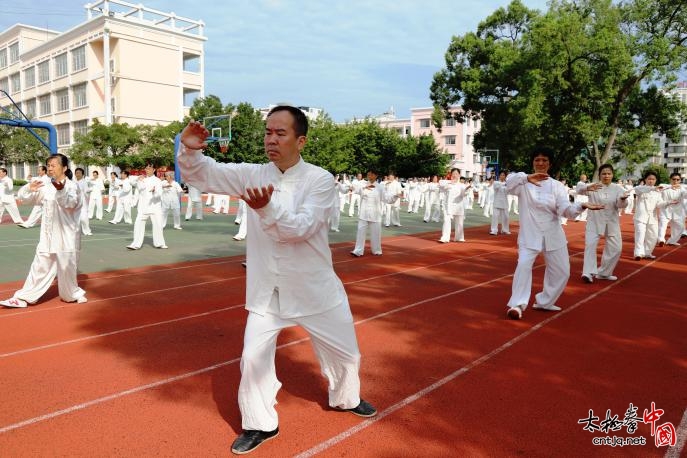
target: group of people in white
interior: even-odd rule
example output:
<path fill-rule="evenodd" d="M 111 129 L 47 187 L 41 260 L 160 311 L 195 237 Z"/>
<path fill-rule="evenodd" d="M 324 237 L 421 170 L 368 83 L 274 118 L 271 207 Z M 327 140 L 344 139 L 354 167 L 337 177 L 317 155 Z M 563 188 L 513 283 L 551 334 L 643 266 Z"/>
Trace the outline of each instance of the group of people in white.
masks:
<path fill-rule="evenodd" d="M 512 183 L 514 174 L 509 175 L 504 171 L 483 181 L 462 177 L 459 169 L 451 169 L 449 178 L 410 178 L 403 183 L 392 174 L 378 180 L 377 171 L 369 170 L 364 180 L 361 173 L 351 178 L 343 174 L 335 178 L 336 193 L 329 223 L 331 231 L 338 232 L 341 213 L 358 218 L 356 240 L 351 256 L 363 257 L 368 233 L 372 255 L 382 255 L 381 227 L 401 226 L 400 214 L 403 202 L 408 214 L 423 213 L 423 222 L 442 222 L 439 243 L 465 242 L 464 223 L 466 212 L 473 209 L 476 201 L 484 215 L 491 218 L 490 235 L 510 234 L 510 212 L 520 213 L 519 203 L 523 193 Z M 584 282 L 592 283 L 596 280 L 617 280 L 614 271 L 622 252 L 620 221 L 621 214 L 632 214 L 634 221 L 634 260 L 655 259 L 653 252 L 656 246 L 679 245 L 679 239 L 686 235 L 687 191 L 679 173 L 670 174 L 670 184 L 657 184 L 658 176 L 653 172 L 648 172 L 636 187 L 630 182 L 613 182 L 614 169 L 607 163 L 599 169 L 599 181 L 591 184 L 583 174 L 574 189 L 560 181 L 564 196 L 580 212 L 558 211 L 557 223 L 565 226 L 569 218 L 586 223 L 584 262 L 581 277 Z M 156 248 L 167 249 L 163 232 L 171 212 L 174 229 L 181 229 L 181 198 L 183 191 L 172 172 L 166 172 L 163 180 L 157 177 L 155 166 L 147 164 L 144 175 L 131 177 L 128 171 L 111 172 L 108 188 L 96 170 L 87 179 L 82 168 L 75 168 L 73 183 L 83 197 L 83 203 L 74 211 L 79 234 L 91 235 L 90 219 L 102 220 L 103 211 L 115 212 L 110 224 L 134 224 L 133 240 L 126 248 L 136 251 L 142 247 L 147 221 L 151 220 L 153 244 Z M 46 206 L 58 202 L 51 193 L 35 193 L 39 190 L 51 189 L 47 166 L 40 166 L 37 177 L 33 178 L 14 197 L 13 182 L 4 168 L 0 168 L 0 219 L 6 209 L 13 221 L 24 229 L 32 227 L 47 217 Z M 185 219 L 203 220 L 203 192 L 189 185 Z M 509 316 L 520 318 L 524 309 L 521 298 L 529 287 L 517 274 L 514 282 L 522 290 L 509 304 Z M 208 193 L 205 206 L 213 206 L 213 213 L 229 213 L 231 196 Z M 247 232 L 247 206 L 239 196 L 235 222 L 241 226 L 233 240 L 245 240 Z M 31 212 L 24 222 L 18 210 L 15 198 L 34 204 Z M 521 233 L 524 221 L 531 217 L 533 203 L 526 206 L 530 213 L 520 217 Z M 30 287 L 32 294 L 22 293 L 23 297 L 32 298 L 45 286 L 41 283 L 41 288 Z M 597 259 L 597 248 L 602 237 L 605 241 L 600 263 Z M 556 310 L 555 304 L 536 304 L 540 308 Z M 108 191 L 107 208 L 103 210 L 103 194 Z M 136 219 L 132 220 L 132 208 L 137 208 Z M 34 273 L 28 277 L 37 280 L 40 276 Z M 69 298 L 86 296 L 64 294 Z M 514 306 L 519 306 L 516 312 L 512 312 Z"/>

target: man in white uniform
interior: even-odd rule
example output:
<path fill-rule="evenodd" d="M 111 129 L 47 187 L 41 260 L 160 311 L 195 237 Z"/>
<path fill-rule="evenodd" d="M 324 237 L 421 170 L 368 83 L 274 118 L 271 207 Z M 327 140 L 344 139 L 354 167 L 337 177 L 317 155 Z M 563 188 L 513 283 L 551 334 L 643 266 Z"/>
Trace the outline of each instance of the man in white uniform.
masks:
<path fill-rule="evenodd" d="M 188 185 L 187 207 L 185 215 L 185 220 L 188 222 L 193 214 L 194 207 L 196 211 L 196 220 L 202 220 L 203 218 L 202 191 L 199 188 L 191 185 Z M 217 196 L 214 197 L 217 199 Z"/>
<path fill-rule="evenodd" d="M 349 217 L 353 217 L 355 214 L 355 208 L 357 207 L 359 214 L 360 208 L 360 191 L 361 187 L 365 185 L 365 180 L 362 179 L 362 174 L 357 174 L 356 178 L 352 180 L 350 188 L 350 199 L 348 215 Z"/>
<path fill-rule="evenodd" d="M 41 201 L 39 204 L 33 206 L 32 210 L 29 216 L 24 223 L 20 223 L 19 226 L 25 228 L 29 228 L 35 226 L 41 218 L 43 206 Z M 37 180 L 42 181 L 44 185 L 49 184 L 51 180 L 47 173 L 47 168 L 44 166 L 39 166 L 38 172 L 38 176 L 31 181 Z"/>
<path fill-rule="evenodd" d="M 442 235 L 438 242 L 445 243 L 449 243 L 450 239 L 452 226 L 454 226 L 455 233 L 454 238 L 454 242 L 465 242 L 464 233 L 464 225 L 465 207 L 464 200 L 468 192 L 472 192 L 470 185 L 466 186 L 460 179 L 460 170 L 454 167 L 451 171 L 451 180 L 441 180 L 439 183 L 440 188 L 445 194 L 445 201 L 443 205 L 443 216 Z"/>
<path fill-rule="evenodd" d="M 499 224 L 501 227 L 501 233 L 504 234 L 510 235 L 509 221 L 508 200 L 509 195 L 506 186 L 506 172 L 502 170 L 499 174 L 499 179 L 493 183 L 493 209 L 490 234 L 496 236 L 499 232 Z"/>
<path fill-rule="evenodd" d="M 81 239 L 79 227 L 79 219 L 83 202 L 83 197 L 77 186 L 70 178 L 71 172 L 68 168 L 68 159 L 65 155 L 57 154 L 47 158 L 47 171 L 52 180 L 49 185 L 37 179 L 22 187 L 19 192 L 20 199 L 34 204 L 43 202 L 43 210 L 39 240 L 29 273 L 22 288 L 14 293 L 12 298 L 0 301 L 0 305 L 13 308 L 24 308 L 37 302 L 50 287 L 56 276 L 59 296 L 64 302 L 87 303 L 85 292 L 77 283 L 77 271 Z"/>
<path fill-rule="evenodd" d="M 518 261 L 512 284 L 512 294 L 508 302 L 507 318 L 519 320 L 529 303 L 532 284 L 532 267 L 539 254 L 543 252 L 546 263 L 543 290 L 535 296 L 534 310 L 557 311 L 562 310 L 555 303 L 564 290 L 570 275 L 570 264 L 567 247 L 567 241 L 559 219 L 563 215 L 569 218 L 573 218 L 581 213 L 585 208 L 601 210 L 602 206 L 586 203 L 572 204 L 564 187 L 560 182 L 550 177 L 548 173 L 554 154 L 551 149 L 541 147 L 534 150 L 532 161 L 534 173 L 528 175 L 522 172 L 510 174 L 505 181 L 509 193 L 518 195 L 520 210 L 520 228 L 518 236 Z"/>
<path fill-rule="evenodd" d="M 401 196 L 397 195 L 387 194 L 384 183 L 377 182 L 378 174 L 374 171 L 368 171 L 366 181 L 361 180 L 362 186 L 359 186 L 360 206 L 356 243 L 351 255 L 358 257 L 363 256 L 364 252 L 367 228 L 370 227 L 370 247 L 373 255 L 382 256 L 381 237 L 382 207 L 385 203 L 391 203 L 397 200 Z"/>
<path fill-rule="evenodd" d="M 232 452 L 238 454 L 249 453 L 265 441 L 273 438 L 279 433 L 277 412 L 275 408 L 277 393 L 281 385 L 274 370 L 277 337 L 282 329 L 300 324 L 308 332 L 329 387 L 329 407 L 366 417 L 375 416 L 376 409 L 360 398 L 359 364 L 360 358 L 351 312 L 343 285 L 334 272 L 328 240 L 328 219 L 336 192 L 332 175 L 326 171 L 303 161 L 299 153 L 305 145 L 308 121 L 301 110 L 288 106 L 276 106 L 267 115 L 264 145 L 270 162 L 266 164 L 220 164 L 196 151 L 206 146 L 205 140 L 209 134 L 200 123 L 192 122 L 182 132 L 178 162 L 184 181 L 212 192 L 241 196 L 252 209 L 248 215 L 246 307 L 248 311 L 241 364 L 241 379 L 238 398 L 241 411 L 243 432 L 232 444 Z"/>
<path fill-rule="evenodd" d="M 400 199 L 396 199 L 393 203 L 386 203 L 385 222 L 385 226 L 388 227 L 392 225 L 399 227 L 401 226 L 400 219 Z M 401 184 L 398 180 L 395 175 L 391 174 L 388 177 L 388 181 L 386 184 L 386 193 L 392 195 L 397 195 L 402 196 L 403 192 L 403 188 Z"/>
<path fill-rule="evenodd" d="M 145 168 L 146 177 L 138 180 L 137 185 L 139 193 L 137 212 L 137 216 L 134 225 L 134 235 L 133 242 L 125 248 L 132 250 L 137 250 L 141 248 L 144 239 L 146 223 L 149 218 L 152 224 L 153 244 L 155 248 L 164 249 L 168 248 L 165 243 L 161 219 L 162 186 L 162 182 L 155 174 L 155 165 L 148 163 Z"/>
<path fill-rule="evenodd" d="M 99 171 L 92 171 L 92 178 L 89 182 L 89 192 L 90 190 L 88 205 L 88 215 L 89 219 L 93 219 L 94 215 L 97 220 L 102 220 L 103 214 L 103 199 L 102 194 L 105 189 L 103 180 L 99 176 Z"/>
<path fill-rule="evenodd" d="M 0 222 L 6 209 L 15 224 L 20 224 L 24 222 L 19 212 L 13 190 L 13 181 L 7 174 L 7 169 L 3 167 L 4 168 L 0 168 Z"/>
<path fill-rule="evenodd" d="M 81 208 L 79 219 L 80 225 L 80 229 L 83 235 L 91 236 L 92 232 L 90 226 L 90 221 L 88 217 L 88 206 L 85 204 L 87 200 L 85 196 L 88 196 L 88 186 L 84 169 L 79 167 L 75 169 L 74 174 L 75 182 L 84 198 L 84 205 Z"/>

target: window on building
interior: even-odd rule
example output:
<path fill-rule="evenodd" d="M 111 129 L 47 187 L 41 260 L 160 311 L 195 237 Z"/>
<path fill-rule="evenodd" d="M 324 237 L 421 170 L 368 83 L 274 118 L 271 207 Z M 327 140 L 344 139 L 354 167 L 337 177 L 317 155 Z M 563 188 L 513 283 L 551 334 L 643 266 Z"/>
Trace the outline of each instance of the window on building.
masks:
<path fill-rule="evenodd" d="M 35 68 L 36 67 L 32 66 L 24 70 L 24 84 L 25 88 L 30 88 L 35 86 Z"/>
<path fill-rule="evenodd" d="M 183 99 L 184 106 L 189 107 L 193 105 L 194 100 L 196 100 L 200 95 L 200 91 L 191 89 L 184 89 L 183 95 L 184 97 L 184 101 Z"/>
<path fill-rule="evenodd" d="M 10 81 L 11 89 L 12 93 L 16 93 L 20 91 L 21 89 L 20 78 L 20 74 L 18 71 L 17 73 L 10 75 Z"/>
<path fill-rule="evenodd" d="M 453 118 L 447 118 L 445 121 L 445 126 L 450 127 L 452 127 L 456 125 L 456 120 Z"/>
<path fill-rule="evenodd" d="M 0 90 L 2 90 L 9 93 L 9 82 L 8 78 L 3 78 L 1 79 L 0 80 Z"/>
<path fill-rule="evenodd" d="M 25 107 L 24 112 L 28 118 L 33 118 L 37 115 L 36 108 L 36 99 L 34 98 L 30 99 L 25 102 Z"/>
<path fill-rule="evenodd" d="M 68 145 L 71 143 L 70 132 L 70 128 L 69 124 L 63 124 L 56 126 L 57 134 L 57 141 L 58 145 Z"/>
<path fill-rule="evenodd" d="M 82 120 L 80 121 L 75 121 L 73 124 L 73 131 L 76 139 L 76 134 L 85 135 L 88 133 L 88 121 L 86 120 Z"/>
<path fill-rule="evenodd" d="M 0 68 L 2 68 L 7 67 L 8 63 L 7 58 L 7 49 L 5 48 L 1 49 L 0 50 Z"/>
<path fill-rule="evenodd" d="M 50 74 L 49 59 L 38 64 L 37 69 L 38 67 L 38 83 L 40 84 L 48 82 L 50 79 Z"/>
<path fill-rule="evenodd" d="M 43 116 L 51 114 L 51 97 L 50 95 L 40 96 L 39 101 L 40 115 Z"/>
<path fill-rule="evenodd" d="M 471 121 L 470 117 L 466 117 L 465 120 L 466 127 L 470 127 L 471 123 Z"/>
<path fill-rule="evenodd" d="M 201 61 L 199 55 L 192 54 L 188 54 L 184 53 L 183 58 L 183 71 L 188 72 L 196 73 L 200 73 L 200 65 Z"/>
<path fill-rule="evenodd" d="M 68 75 L 68 64 L 67 53 L 62 53 L 64 54 L 59 55 L 54 58 L 55 72 L 55 78 L 59 78 Z"/>
<path fill-rule="evenodd" d="M 19 43 L 17 42 L 9 46 L 9 49 L 10 65 L 19 61 Z"/>
<path fill-rule="evenodd" d="M 466 135 L 466 145 L 470 145 L 471 143 L 471 135 L 467 134 L 469 135 Z"/>
<path fill-rule="evenodd" d="M 72 59 L 72 73 L 86 68 L 86 60 L 85 45 L 80 47 L 76 48 L 71 51 Z"/>
<path fill-rule="evenodd" d="M 55 92 L 56 112 L 61 112 L 69 110 L 69 94 L 67 89 L 66 89 Z"/>
<path fill-rule="evenodd" d="M 430 119 L 428 118 L 422 118 L 424 119 L 420 119 L 420 127 L 423 128 L 429 128 L 430 126 Z"/>
<path fill-rule="evenodd" d="M 445 140 L 445 145 L 455 145 L 456 143 L 456 136 L 454 135 L 444 136 Z"/>
<path fill-rule="evenodd" d="M 87 105 L 87 87 L 86 83 L 77 85 L 72 88 L 73 94 L 73 107 L 78 108 L 83 107 Z"/>

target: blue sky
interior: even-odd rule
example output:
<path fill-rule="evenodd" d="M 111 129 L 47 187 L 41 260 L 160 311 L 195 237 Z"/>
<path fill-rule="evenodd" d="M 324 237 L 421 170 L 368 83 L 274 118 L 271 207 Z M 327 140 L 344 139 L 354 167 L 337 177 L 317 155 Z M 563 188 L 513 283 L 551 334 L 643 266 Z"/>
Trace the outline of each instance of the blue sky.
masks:
<path fill-rule="evenodd" d="M 224 2 L 168 0 L 141 1 L 147 7 L 206 22 L 206 58 L 205 91 L 220 97 L 223 103 L 248 102 L 257 108 L 281 102 L 322 108 L 337 121 L 379 114 L 393 106 L 398 117 L 409 117 L 411 108 L 430 106 L 429 88 L 433 75 L 444 66 L 444 55 L 452 36 L 475 30 L 478 24 L 496 9 L 508 5 L 509 0 L 232 0 Z M 86 19 L 84 0 L 0 0 L 0 31 L 19 23 L 65 31 Z M 522 0 L 529 8 L 546 10 L 546 0 Z"/>

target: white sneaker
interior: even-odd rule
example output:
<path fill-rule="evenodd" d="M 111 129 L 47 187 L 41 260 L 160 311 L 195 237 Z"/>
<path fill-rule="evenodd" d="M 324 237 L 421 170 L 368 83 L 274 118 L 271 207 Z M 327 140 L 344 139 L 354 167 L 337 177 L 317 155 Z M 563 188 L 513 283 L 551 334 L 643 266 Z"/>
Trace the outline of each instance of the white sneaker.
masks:
<path fill-rule="evenodd" d="M 558 311 L 562 310 L 561 308 L 553 304 L 547 305 L 543 305 L 534 303 L 533 308 L 534 309 L 546 311 Z"/>
<path fill-rule="evenodd" d="M 582 277 L 583 282 L 590 284 L 593 283 L 593 279 L 592 275 L 588 274 L 582 274 L 581 279 Z"/>
<path fill-rule="evenodd" d="M 596 278 L 602 280 L 615 281 L 618 279 L 617 276 L 611 275 L 596 275 Z"/>
<path fill-rule="evenodd" d="M 82 296 L 78 298 L 77 298 L 76 302 L 79 303 L 86 303 L 88 302 L 88 298 L 87 300 L 86 296 Z"/>
<path fill-rule="evenodd" d="M 25 308 L 28 306 L 27 302 L 21 299 L 16 298 L 13 298 L 1 301 L 0 300 L 0 305 L 7 307 L 14 308 Z"/>
<path fill-rule="evenodd" d="M 141 247 L 137 247 L 130 245 L 125 247 L 128 249 L 131 250 L 137 250 Z"/>
<path fill-rule="evenodd" d="M 168 246 L 166 245 L 160 245 L 162 246 L 158 246 L 155 248 L 162 249 L 168 249 Z"/>

